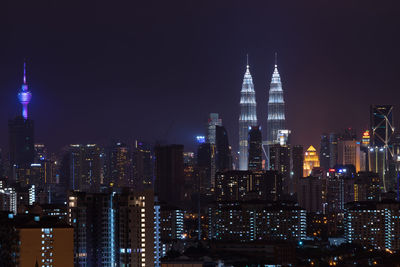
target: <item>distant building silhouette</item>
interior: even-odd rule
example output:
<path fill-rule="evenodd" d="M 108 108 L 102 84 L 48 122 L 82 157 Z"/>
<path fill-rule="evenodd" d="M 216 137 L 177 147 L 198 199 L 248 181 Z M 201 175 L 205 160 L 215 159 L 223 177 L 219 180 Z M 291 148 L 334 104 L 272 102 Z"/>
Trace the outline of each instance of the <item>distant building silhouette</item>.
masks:
<path fill-rule="evenodd" d="M 175 205 L 179 206 L 182 198 L 184 179 L 183 145 L 171 145 L 161 146 L 159 145 L 155 147 L 155 155 L 156 159 L 155 164 L 156 175 L 155 186 L 155 193 L 158 197 L 159 201 L 164 202 L 171 205 Z"/>

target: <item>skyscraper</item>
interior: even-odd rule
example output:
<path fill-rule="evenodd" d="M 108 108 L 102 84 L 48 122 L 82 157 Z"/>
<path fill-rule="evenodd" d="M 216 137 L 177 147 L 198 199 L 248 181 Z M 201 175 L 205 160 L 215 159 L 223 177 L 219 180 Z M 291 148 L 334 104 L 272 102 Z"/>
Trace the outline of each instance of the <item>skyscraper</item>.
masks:
<path fill-rule="evenodd" d="M 269 93 L 268 108 L 267 131 L 267 145 L 273 144 L 278 142 L 277 138 L 278 136 L 278 130 L 285 129 L 285 114 L 284 97 L 280 75 L 277 66 L 277 62 L 275 62 L 274 71 L 272 75 L 272 79 L 271 81 Z"/>
<path fill-rule="evenodd" d="M 211 177 L 210 180 L 212 187 L 214 184 L 215 178 L 215 174 L 217 170 L 216 153 L 217 131 L 217 127 L 221 127 L 222 125 L 222 119 L 220 118 L 218 113 L 210 113 L 210 116 L 208 120 L 207 127 L 207 141 L 210 145 L 210 173 Z"/>
<path fill-rule="evenodd" d="M 111 146 L 107 148 L 106 160 L 107 170 L 106 176 L 106 180 L 107 185 L 118 187 L 125 187 L 132 186 L 131 182 L 131 170 L 132 172 L 131 164 L 130 151 L 127 145 L 120 142 L 115 142 Z"/>
<path fill-rule="evenodd" d="M 24 66 L 23 83 L 21 89 L 18 94 L 18 99 L 22 106 L 22 114 L 14 119 L 9 121 L 8 125 L 9 127 L 9 140 L 10 162 L 10 176 L 15 178 L 16 169 L 21 168 L 29 168 L 30 164 L 34 162 L 34 124 L 32 120 L 28 118 L 28 105 L 32 97 L 32 93 L 28 89 L 26 78 L 26 65 L 24 62 Z"/>
<path fill-rule="evenodd" d="M 293 175 L 292 175 L 294 191 L 297 187 L 297 183 L 299 178 L 303 177 L 303 172 L 304 158 L 303 147 L 300 145 L 296 145 L 292 147 L 292 169 Z"/>
<path fill-rule="evenodd" d="M 293 187 L 293 182 L 290 175 L 291 165 L 291 155 L 290 146 L 277 144 L 269 145 L 270 165 L 270 169 L 277 171 L 282 174 L 282 183 L 283 189 L 286 194 L 291 192 Z"/>
<path fill-rule="evenodd" d="M 68 170 L 65 170 L 65 166 L 63 175 L 65 175 L 64 179 L 68 179 L 68 184 L 69 189 L 74 190 L 82 191 L 95 192 L 99 191 L 101 182 L 101 172 L 100 149 L 96 144 L 91 144 L 83 145 L 77 144 L 73 144 L 69 146 L 67 154 L 65 156 L 63 164 L 68 165 Z"/>
<path fill-rule="evenodd" d="M 156 146 L 155 149 L 156 164 L 155 165 L 156 172 L 155 189 L 155 194 L 158 195 L 159 200 L 168 204 L 175 205 L 179 206 L 181 203 L 184 181 L 183 145 L 169 145 L 165 146 Z"/>
<path fill-rule="evenodd" d="M 232 160 L 231 151 L 229 145 L 229 141 L 227 132 L 224 126 L 216 126 L 216 140 L 215 149 L 216 153 L 215 157 L 216 167 L 216 171 L 220 171 L 231 170 L 232 168 Z M 214 181 L 212 181 L 212 184 L 214 184 Z"/>
<path fill-rule="evenodd" d="M 258 171 L 262 170 L 262 137 L 261 130 L 259 126 L 252 126 L 249 132 L 249 148 L 248 150 L 249 158 L 248 169 L 254 171 Z"/>
<path fill-rule="evenodd" d="M 351 164 L 355 167 L 357 172 L 361 171 L 360 170 L 360 142 L 359 142 L 355 140 L 339 140 L 338 143 L 338 164 L 343 165 L 347 165 Z"/>
<path fill-rule="evenodd" d="M 208 120 L 207 129 L 208 134 L 207 135 L 207 142 L 211 144 L 215 144 L 216 142 L 216 127 L 218 126 L 222 126 L 222 119 L 220 118 L 218 113 L 210 113 L 210 116 Z"/>
<path fill-rule="evenodd" d="M 323 134 L 321 135 L 320 152 L 320 165 L 325 169 L 323 170 L 328 170 L 330 167 L 330 157 L 329 146 L 330 148 L 329 141 L 329 137 L 327 134 Z"/>
<path fill-rule="evenodd" d="M 154 181 L 154 157 L 152 148 L 151 144 L 136 140 L 134 144 L 133 155 L 133 169 L 134 183 L 134 187 L 139 190 L 146 188 L 152 188 Z"/>
<path fill-rule="evenodd" d="M 335 133 L 330 133 L 329 136 L 329 152 L 330 164 L 330 168 L 334 168 L 337 164 L 338 152 L 338 135 Z"/>
<path fill-rule="evenodd" d="M 256 126 L 257 124 L 256 103 L 255 92 L 252 77 L 249 70 L 249 66 L 247 63 L 246 71 L 244 76 L 243 83 L 241 91 L 240 106 L 239 127 L 239 170 L 248 170 L 248 132 L 250 126 Z"/>
<path fill-rule="evenodd" d="M 371 146 L 369 155 L 370 165 L 370 170 L 379 174 L 383 182 L 384 191 L 394 190 L 395 178 L 390 176 L 389 167 L 389 163 L 391 160 L 393 151 L 391 145 L 391 138 L 394 132 L 393 119 L 393 105 L 372 105 L 370 108 L 370 113 L 371 141 L 370 139 Z"/>

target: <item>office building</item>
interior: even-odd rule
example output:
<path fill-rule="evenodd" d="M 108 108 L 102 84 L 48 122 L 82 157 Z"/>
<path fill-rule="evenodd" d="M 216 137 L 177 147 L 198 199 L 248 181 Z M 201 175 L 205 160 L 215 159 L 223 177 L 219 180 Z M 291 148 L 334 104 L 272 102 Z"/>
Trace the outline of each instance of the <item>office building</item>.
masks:
<path fill-rule="evenodd" d="M 312 212 L 314 213 L 323 211 L 324 195 L 326 181 L 327 180 L 320 176 L 311 176 L 299 178 L 297 184 L 297 196 L 298 202 L 301 207 L 305 208 L 307 212 Z"/>
<path fill-rule="evenodd" d="M 248 158 L 249 162 L 248 165 L 248 169 L 251 171 L 261 171 L 262 169 L 262 136 L 260 126 L 254 126 L 250 128 L 249 134 L 249 138 L 248 145 L 249 143 L 248 155 L 249 153 Z"/>
<path fill-rule="evenodd" d="M 339 140 L 338 143 L 338 159 L 337 164 L 342 165 L 351 165 L 355 166 L 357 172 L 361 171 L 360 170 L 360 142 L 359 142 L 355 140 Z"/>
<path fill-rule="evenodd" d="M 62 170 L 63 179 L 67 181 L 68 187 L 71 190 L 90 192 L 99 192 L 102 179 L 102 166 L 100 158 L 100 149 L 98 145 L 94 144 L 80 145 L 82 144 L 71 144 L 66 150 L 62 163 L 63 163 Z"/>
<path fill-rule="evenodd" d="M 369 167 L 371 171 L 379 174 L 382 180 L 383 187 L 385 192 L 395 189 L 395 178 L 391 172 L 389 172 L 389 163 L 393 155 L 393 151 L 390 142 L 394 132 L 393 117 L 393 105 L 371 105 L 370 110 L 370 128 L 371 126 L 370 134 L 371 134 L 369 158 Z"/>
<path fill-rule="evenodd" d="M 246 70 L 243 81 L 241 92 L 240 105 L 239 128 L 239 170 L 248 170 L 248 135 L 249 127 L 258 125 L 257 124 L 256 99 L 252 77 L 249 70 L 249 65 L 247 64 Z"/>
<path fill-rule="evenodd" d="M 290 146 L 286 145 L 275 144 L 269 145 L 269 150 L 270 160 L 269 158 L 270 166 L 270 170 L 275 170 L 282 174 L 283 179 L 282 184 L 283 182 L 283 190 L 286 194 L 290 193 L 290 192 L 293 187 L 293 182 L 291 176 L 291 155 Z"/>
<path fill-rule="evenodd" d="M 354 193 L 355 185 L 355 180 L 354 178 L 355 170 L 350 170 L 355 168 L 351 165 L 349 166 L 338 166 L 338 168 L 330 171 L 327 176 L 326 187 L 326 200 L 327 206 L 326 210 L 330 213 L 341 213 L 344 211 L 346 203 L 354 201 L 355 197 L 355 191 Z"/>
<path fill-rule="evenodd" d="M 325 169 L 323 170 L 328 170 L 330 167 L 330 152 L 329 150 L 330 146 L 329 141 L 329 137 L 327 134 L 323 134 L 322 136 L 321 134 L 320 152 L 319 156 L 320 160 L 320 166 Z"/>
<path fill-rule="evenodd" d="M 229 144 L 228 134 L 224 126 L 216 126 L 216 134 L 215 155 L 215 171 L 222 171 L 231 170 L 232 168 L 232 159 L 231 150 Z M 214 182 L 211 183 L 214 184 Z M 215 173 L 214 176 L 215 178 Z"/>
<path fill-rule="evenodd" d="M 216 131 L 217 126 L 222 126 L 222 119 L 220 118 L 218 113 L 210 113 L 210 114 L 207 125 L 207 142 L 214 145 L 216 144 L 217 135 Z"/>
<path fill-rule="evenodd" d="M 129 147 L 127 145 L 120 142 L 116 142 L 106 149 L 106 169 L 105 180 L 104 184 L 108 186 L 115 187 L 128 187 L 133 186 L 132 172 L 131 155 Z"/>
<path fill-rule="evenodd" d="M 330 133 L 329 136 L 329 148 L 330 168 L 335 168 L 336 164 L 337 166 L 338 154 L 338 146 L 337 148 L 338 142 L 338 135 L 335 133 Z"/>
<path fill-rule="evenodd" d="M 303 177 L 304 154 L 303 147 L 304 146 L 298 145 L 294 145 L 291 150 L 292 152 L 291 159 L 292 157 L 292 171 L 293 173 L 292 176 L 295 184 L 298 178 Z M 296 188 L 296 187 L 297 186 L 293 187 Z"/>
<path fill-rule="evenodd" d="M 133 156 L 133 168 L 134 186 L 137 190 L 141 190 L 147 188 L 154 188 L 154 163 L 155 161 L 153 153 L 151 144 L 137 140 L 136 139 L 134 143 Z"/>

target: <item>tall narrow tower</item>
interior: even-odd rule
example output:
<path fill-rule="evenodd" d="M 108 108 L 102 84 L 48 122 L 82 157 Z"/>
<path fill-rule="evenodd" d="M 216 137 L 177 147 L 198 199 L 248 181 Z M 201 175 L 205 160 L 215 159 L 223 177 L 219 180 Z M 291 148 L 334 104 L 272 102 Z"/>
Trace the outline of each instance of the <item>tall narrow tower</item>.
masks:
<path fill-rule="evenodd" d="M 18 94 L 18 99 L 22 106 L 22 115 L 25 120 L 28 119 L 28 105 L 32 97 L 32 93 L 28 90 L 28 86 L 26 80 L 26 62 L 24 62 L 23 85 L 22 83 L 21 89 Z"/>
<path fill-rule="evenodd" d="M 249 65 L 247 59 L 247 64 L 246 71 L 244 77 L 241 91 L 240 106 L 239 129 L 239 170 L 248 170 L 248 134 L 250 126 L 256 126 L 257 124 L 256 103 L 255 92 L 252 77 L 249 70 Z"/>
<path fill-rule="evenodd" d="M 280 76 L 278 71 L 277 64 L 276 53 L 275 56 L 275 64 L 269 91 L 268 109 L 267 130 L 267 145 L 271 144 L 278 143 L 277 136 L 279 130 L 285 129 L 285 115 L 284 98 Z"/>

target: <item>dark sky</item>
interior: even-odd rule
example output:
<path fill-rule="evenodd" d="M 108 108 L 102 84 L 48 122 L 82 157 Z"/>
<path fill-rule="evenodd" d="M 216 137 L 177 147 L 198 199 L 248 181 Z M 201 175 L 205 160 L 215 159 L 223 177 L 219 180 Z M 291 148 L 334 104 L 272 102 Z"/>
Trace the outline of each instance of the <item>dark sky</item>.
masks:
<path fill-rule="evenodd" d="M 284 89 L 287 112 L 287 126 L 293 133 L 293 144 L 318 145 L 321 132 L 338 131 L 346 127 L 355 127 L 359 132 L 368 127 L 370 104 L 396 104 L 396 118 L 400 118 L 398 103 L 400 95 L 400 6 L 394 1 L 234 1 L 72 1 L 68 0 L 28 1 L 8 0 L 0 6 L 0 147 L 7 148 L 7 120 L 16 115 L 20 108 L 16 97 L 22 81 L 22 67 L 24 56 L 28 62 L 28 81 L 33 97 L 30 107 L 30 115 L 36 122 L 36 141 L 46 143 L 53 152 L 69 143 L 106 142 L 112 138 L 118 138 L 130 143 L 135 137 L 151 141 L 165 139 L 172 143 L 183 143 L 189 149 L 194 149 L 194 136 L 203 133 L 208 113 L 219 112 L 228 131 L 233 148 L 237 147 L 240 90 L 245 69 L 245 54 L 249 53 L 251 69 L 255 85 L 259 120 L 265 129 L 267 96 L 274 60 L 274 52 L 278 52 L 278 62 Z"/>

